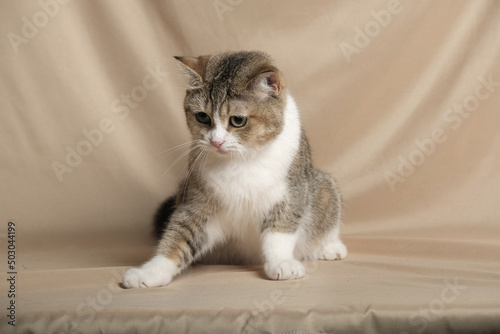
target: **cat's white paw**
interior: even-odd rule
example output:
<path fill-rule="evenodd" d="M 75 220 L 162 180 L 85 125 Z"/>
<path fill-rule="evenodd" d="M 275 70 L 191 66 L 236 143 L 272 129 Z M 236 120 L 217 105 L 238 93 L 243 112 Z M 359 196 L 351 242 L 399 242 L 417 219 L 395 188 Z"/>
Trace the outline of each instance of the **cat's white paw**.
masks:
<path fill-rule="evenodd" d="M 290 259 L 276 263 L 265 263 L 264 270 L 267 276 L 271 279 L 277 280 L 298 279 L 304 277 L 306 273 L 306 271 L 302 263 L 294 259 Z"/>
<path fill-rule="evenodd" d="M 123 278 L 123 285 L 127 288 L 142 288 L 162 286 L 167 285 L 172 280 L 172 276 L 167 274 L 160 273 L 153 271 L 149 271 L 139 268 L 130 268 L 125 274 Z"/>
<path fill-rule="evenodd" d="M 179 271 L 176 265 L 170 260 L 162 256 L 156 256 L 140 267 L 136 268 L 132 268 L 126 271 L 123 278 L 123 285 L 127 288 L 142 288 L 164 286 L 170 283 L 172 279 Z"/>
<path fill-rule="evenodd" d="M 347 255 L 347 249 L 345 245 L 340 240 L 336 240 L 328 243 L 324 245 L 318 257 L 318 259 L 325 260 L 340 260 L 344 259 Z"/>

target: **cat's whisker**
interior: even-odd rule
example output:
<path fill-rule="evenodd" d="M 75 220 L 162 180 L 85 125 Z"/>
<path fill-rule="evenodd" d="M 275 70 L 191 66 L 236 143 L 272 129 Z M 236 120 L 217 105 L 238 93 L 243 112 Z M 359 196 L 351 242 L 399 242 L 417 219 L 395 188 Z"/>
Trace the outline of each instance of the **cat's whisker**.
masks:
<path fill-rule="evenodd" d="M 206 151 L 204 155 L 203 160 L 200 167 L 201 167 L 200 170 L 205 170 L 205 167 L 208 156 L 209 156 L 208 151 Z"/>
<path fill-rule="evenodd" d="M 200 152 L 196 155 L 194 156 L 196 157 L 191 165 L 188 169 L 188 173 L 186 177 L 184 182 L 183 201 L 184 201 L 188 183 L 188 181 L 192 173 L 195 168 L 197 162 L 206 152 L 206 151 L 202 146 Z"/>
<path fill-rule="evenodd" d="M 191 145 L 194 143 L 199 142 L 199 140 L 194 140 L 187 142 L 173 147 L 169 149 L 157 153 L 150 155 L 153 157 L 155 157 L 163 155 L 167 156 L 172 153 L 189 145 Z"/>
<path fill-rule="evenodd" d="M 178 157 L 167 169 L 160 177 L 160 179 L 168 172 L 169 172 L 171 168 L 172 168 L 183 158 L 190 153 L 201 146 L 200 144 L 198 145 L 196 145 L 190 148 Z"/>
<path fill-rule="evenodd" d="M 240 156 L 241 158 L 245 163 L 246 164 L 248 164 L 248 162 L 245 157 L 241 151 L 238 151 L 239 158 Z"/>
<path fill-rule="evenodd" d="M 192 168 L 192 162 L 196 159 L 197 155 L 195 152 L 192 157 L 191 156 L 188 162 L 182 169 L 180 173 L 182 173 L 187 167 L 188 171 Z M 203 148 L 201 144 L 199 145 L 197 145 L 196 149 L 197 149 L 201 148 L 203 151 Z"/>

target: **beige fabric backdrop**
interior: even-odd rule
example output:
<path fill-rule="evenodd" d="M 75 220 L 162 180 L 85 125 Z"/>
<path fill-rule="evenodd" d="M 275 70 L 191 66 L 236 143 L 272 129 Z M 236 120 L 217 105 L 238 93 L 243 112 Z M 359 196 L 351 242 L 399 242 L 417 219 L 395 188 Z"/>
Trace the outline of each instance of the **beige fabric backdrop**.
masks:
<path fill-rule="evenodd" d="M 71 333 L 166 332 L 351 332 L 418 333 L 422 332 L 500 330 L 500 194 L 500 1 L 254 1 L 234 0 L 186 1 L 82 1 L 52 0 L 28 1 L 0 1 L 0 140 L 2 149 L 0 166 L 1 280 L 1 332 Z M 316 165 L 333 174 L 339 182 L 346 201 L 343 237 L 350 253 L 345 262 L 310 263 L 308 277 L 295 283 L 266 281 L 258 267 L 198 266 L 176 278 L 166 289 L 122 290 L 117 286 L 125 269 L 145 261 L 155 248 L 150 236 L 152 215 L 159 202 L 172 193 L 185 171 L 186 159 L 172 165 L 183 151 L 159 153 L 190 140 L 183 118 L 182 101 L 186 82 L 176 67 L 173 55 L 200 55 L 223 50 L 263 50 L 274 56 L 301 111 L 303 125 L 309 137 Z M 16 264 L 14 269 L 7 267 L 8 221 L 15 222 Z M 16 301 L 16 328 L 7 324 L 11 299 Z M 10 271 L 15 271 L 16 299 L 8 297 Z"/>

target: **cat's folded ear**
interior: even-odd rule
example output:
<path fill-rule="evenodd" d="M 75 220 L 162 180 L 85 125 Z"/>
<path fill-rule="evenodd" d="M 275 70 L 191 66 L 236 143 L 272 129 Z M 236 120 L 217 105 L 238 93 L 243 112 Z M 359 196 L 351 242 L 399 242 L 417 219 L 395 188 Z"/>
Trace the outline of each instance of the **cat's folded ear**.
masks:
<path fill-rule="evenodd" d="M 179 66 L 182 71 L 188 76 L 190 89 L 198 88 L 203 85 L 203 79 L 207 64 L 210 58 L 209 56 L 191 57 L 181 57 L 175 56 L 174 58 L 179 62 Z"/>
<path fill-rule="evenodd" d="M 247 85 L 247 89 L 249 89 L 256 95 L 258 99 L 262 100 L 272 96 L 278 96 L 282 89 L 282 79 L 281 75 L 278 70 L 274 69 L 268 69 L 256 75 L 249 81 Z"/>

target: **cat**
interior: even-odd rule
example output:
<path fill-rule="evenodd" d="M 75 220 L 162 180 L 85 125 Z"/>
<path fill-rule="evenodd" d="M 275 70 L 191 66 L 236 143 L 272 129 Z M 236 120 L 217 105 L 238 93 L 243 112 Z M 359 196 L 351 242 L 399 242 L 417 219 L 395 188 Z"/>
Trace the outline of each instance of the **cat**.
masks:
<path fill-rule="evenodd" d="M 287 90 L 282 73 L 278 70 L 270 56 L 260 51 L 241 51 L 194 57 L 175 57 L 189 81 L 184 103 L 187 125 L 193 138 L 188 166 L 188 176 L 179 186 L 177 194 L 164 202 L 157 212 L 156 220 L 164 225 L 157 231 L 162 233 L 155 256 L 140 267 L 127 270 L 122 283 L 127 288 L 165 286 L 180 272 L 194 262 L 245 264 L 263 264 L 264 273 L 272 280 L 300 279 L 306 275 L 303 260 L 340 260 L 346 257 L 348 251 L 338 236 L 341 223 L 341 196 L 334 180 L 330 175 L 313 167 L 309 145 L 300 122 L 297 106 Z"/>

